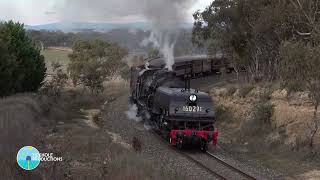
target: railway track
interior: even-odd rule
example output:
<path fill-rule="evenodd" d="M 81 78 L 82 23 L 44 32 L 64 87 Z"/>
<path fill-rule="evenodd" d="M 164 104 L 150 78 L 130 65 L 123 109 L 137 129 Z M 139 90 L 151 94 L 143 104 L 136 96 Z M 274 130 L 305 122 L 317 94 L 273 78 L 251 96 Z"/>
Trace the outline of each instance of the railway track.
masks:
<path fill-rule="evenodd" d="M 230 169 L 235 172 L 236 172 L 240 175 L 246 178 L 247 179 L 255 180 L 256 178 L 251 175 L 247 174 L 249 173 L 244 172 L 237 168 L 227 163 L 220 158 L 214 155 L 208 151 L 205 153 L 208 157 L 212 158 L 217 161 L 221 164 L 222 164 L 226 167 Z"/>
<path fill-rule="evenodd" d="M 199 154 L 195 153 L 190 153 L 176 149 L 176 148 L 168 144 L 168 143 L 160 134 L 155 131 L 149 131 L 151 132 L 160 140 L 164 143 L 168 145 L 168 147 L 174 151 L 178 154 L 184 157 L 195 164 L 199 167 L 218 179 L 224 180 L 233 179 L 246 179 L 255 180 L 256 178 L 250 175 L 231 165 L 227 163 L 218 157 L 209 152 Z M 210 163 L 206 163 L 200 160 L 198 160 L 202 158 L 198 158 L 201 156 L 205 156 L 210 158 L 205 160 L 206 162 L 211 161 L 211 165 L 207 165 Z M 220 165 L 220 171 L 215 168 Z M 216 162 L 212 166 L 212 160 Z M 230 177 L 230 174 L 233 174 L 234 177 Z M 224 167 L 223 171 L 222 169 L 221 171 L 221 167 Z"/>

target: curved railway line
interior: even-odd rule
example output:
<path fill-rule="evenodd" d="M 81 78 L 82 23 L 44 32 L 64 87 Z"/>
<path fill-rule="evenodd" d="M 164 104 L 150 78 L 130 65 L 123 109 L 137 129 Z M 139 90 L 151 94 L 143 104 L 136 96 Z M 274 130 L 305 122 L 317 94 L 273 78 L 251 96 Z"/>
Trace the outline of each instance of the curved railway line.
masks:
<path fill-rule="evenodd" d="M 230 169 L 235 172 L 236 172 L 240 175 L 246 178 L 247 179 L 255 180 L 256 178 L 249 174 L 229 164 L 225 162 L 225 161 L 209 152 L 208 150 L 205 154 L 209 157 L 212 158 L 221 164 L 222 164 L 226 167 Z"/>
<path fill-rule="evenodd" d="M 246 179 L 255 180 L 256 178 L 249 174 L 231 165 L 224 161 L 220 158 L 214 155 L 208 151 L 205 153 L 187 153 L 189 152 L 179 150 L 172 146 L 168 144 L 168 142 L 157 132 L 152 130 L 151 132 L 160 140 L 164 143 L 169 145 L 167 146 L 178 154 L 184 157 L 189 160 L 189 161 L 194 163 L 199 167 L 218 179 L 224 180 L 235 179 Z M 201 156 L 205 156 L 210 158 L 205 160 L 208 161 L 212 161 L 209 163 L 201 162 L 201 160 L 199 160 Z M 219 165 L 220 169 L 218 170 L 216 169 Z M 221 167 L 225 167 L 222 170 Z M 233 174 L 233 177 L 229 177 L 232 176 Z"/>

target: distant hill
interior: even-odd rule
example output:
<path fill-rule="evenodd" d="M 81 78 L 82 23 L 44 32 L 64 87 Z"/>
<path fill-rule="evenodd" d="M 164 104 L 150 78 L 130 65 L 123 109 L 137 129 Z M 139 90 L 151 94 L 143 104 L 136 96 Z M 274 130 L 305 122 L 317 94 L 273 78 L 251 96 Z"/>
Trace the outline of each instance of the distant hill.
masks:
<path fill-rule="evenodd" d="M 26 25 L 26 29 L 39 30 L 58 31 L 56 30 L 69 31 L 76 31 L 87 30 L 104 31 L 108 31 L 114 29 L 126 29 L 130 28 L 141 29 L 149 29 L 150 27 L 148 23 L 141 22 L 133 23 L 118 24 L 116 23 L 89 23 L 81 22 L 77 22 L 75 23 L 67 23 L 69 24 L 61 23 L 54 23 L 34 26 Z"/>
<path fill-rule="evenodd" d="M 92 31 L 109 31 L 115 29 L 135 29 L 150 30 L 151 28 L 151 24 L 146 22 L 123 23 L 94 23 L 80 22 L 76 22 L 74 23 L 67 23 L 69 24 L 63 23 L 55 23 L 39 25 L 32 26 L 30 25 L 25 25 L 26 29 L 31 30 L 43 30 L 54 31 L 61 30 L 67 32 L 71 32 Z M 185 28 L 192 28 L 192 23 L 184 23 L 183 26 Z"/>

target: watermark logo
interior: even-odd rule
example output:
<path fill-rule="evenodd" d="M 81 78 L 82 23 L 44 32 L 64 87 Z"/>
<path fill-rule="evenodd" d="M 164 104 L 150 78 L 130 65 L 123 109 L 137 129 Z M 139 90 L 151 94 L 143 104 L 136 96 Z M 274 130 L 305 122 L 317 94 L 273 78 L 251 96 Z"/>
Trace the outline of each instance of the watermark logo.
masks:
<path fill-rule="evenodd" d="M 27 170 L 32 170 L 38 167 L 40 163 L 40 158 L 41 156 L 38 150 L 35 148 L 31 146 L 25 146 L 18 151 L 17 156 L 17 160 L 18 164 L 22 169 Z"/>
<path fill-rule="evenodd" d="M 17 162 L 20 167 L 25 170 L 29 170 L 27 171 L 33 170 L 39 166 L 40 162 L 59 162 L 63 161 L 63 158 L 61 157 L 57 157 L 52 153 L 39 153 L 39 152 L 35 147 L 29 146 L 25 146 L 18 151 L 17 156 Z"/>
<path fill-rule="evenodd" d="M 55 157 L 53 153 L 41 153 L 40 160 L 44 162 L 59 162 L 63 161 L 63 158 L 61 157 Z"/>

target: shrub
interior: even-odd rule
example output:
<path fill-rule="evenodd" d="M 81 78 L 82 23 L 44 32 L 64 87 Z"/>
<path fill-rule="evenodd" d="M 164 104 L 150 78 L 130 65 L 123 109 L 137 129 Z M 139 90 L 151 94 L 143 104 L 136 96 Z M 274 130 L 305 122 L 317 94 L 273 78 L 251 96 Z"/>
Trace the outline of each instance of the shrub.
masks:
<path fill-rule="evenodd" d="M 46 70 L 44 61 L 44 57 L 40 54 L 40 50 L 36 48 L 32 42 L 27 36 L 25 32 L 23 24 L 16 23 L 9 21 L 10 22 L 0 23 L 0 90 L 0 96 L 5 96 L 20 92 L 28 92 L 35 91 L 41 86 L 43 81 L 45 77 Z"/>
<path fill-rule="evenodd" d="M 238 89 L 232 86 L 228 88 L 227 89 L 227 96 L 233 96 L 234 94 L 237 90 Z"/>
<path fill-rule="evenodd" d="M 271 90 L 273 89 L 266 89 L 260 96 L 261 101 L 267 101 L 271 100 L 271 96 L 273 91 Z"/>
<path fill-rule="evenodd" d="M 285 86 L 288 92 L 289 95 L 291 93 L 303 91 L 305 88 L 302 83 L 292 82 L 290 82 L 285 85 Z"/>
<path fill-rule="evenodd" d="M 266 124 L 270 125 L 271 123 L 271 118 L 274 112 L 274 105 L 267 101 L 262 101 L 255 104 L 252 110 L 253 114 L 253 120 L 258 123 Z"/>
<path fill-rule="evenodd" d="M 62 70 L 62 65 L 58 63 L 53 63 L 51 64 L 53 72 L 52 76 L 50 80 L 46 81 L 42 89 L 42 92 L 47 95 L 49 96 L 58 97 L 60 96 L 62 91 L 67 83 L 68 77 L 66 73 Z"/>
<path fill-rule="evenodd" d="M 230 109 L 222 105 L 218 105 L 215 109 L 216 113 L 216 120 L 219 122 L 231 122 L 235 119 L 234 118 L 231 111 L 230 110 Z"/>
<path fill-rule="evenodd" d="M 239 89 L 239 96 L 243 98 L 247 96 L 254 88 L 254 86 L 250 85 L 246 85 L 242 87 Z"/>

